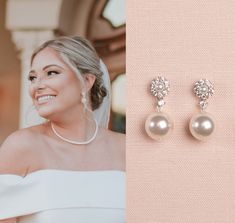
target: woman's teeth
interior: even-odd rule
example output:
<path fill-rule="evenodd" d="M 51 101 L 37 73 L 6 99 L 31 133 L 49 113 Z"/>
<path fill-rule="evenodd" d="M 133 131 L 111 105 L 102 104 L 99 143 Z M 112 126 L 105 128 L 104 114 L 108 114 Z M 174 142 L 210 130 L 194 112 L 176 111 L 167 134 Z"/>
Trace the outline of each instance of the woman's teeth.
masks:
<path fill-rule="evenodd" d="M 42 96 L 37 99 L 39 101 L 37 102 L 47 101 L 52 99 L 56 97 L 57 96 L 51 95 L 45 95 L 47 96 Z"/>

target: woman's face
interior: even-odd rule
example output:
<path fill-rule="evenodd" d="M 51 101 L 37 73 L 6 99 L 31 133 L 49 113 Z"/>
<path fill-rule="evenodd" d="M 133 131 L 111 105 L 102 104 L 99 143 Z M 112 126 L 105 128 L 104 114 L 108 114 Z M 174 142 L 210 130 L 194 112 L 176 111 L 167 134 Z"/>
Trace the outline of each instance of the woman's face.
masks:
<path fill-rule="evenodd" d="M 79 80 L 76 75 L 70 67 L 66 64 L 58 53 L 54 50 L 50 48 L 46 48 L 41 51 L 34 57 L 29 75 L 30 84 L 29 91 L 30 95 L 37 110 L 40 116 L 49 119 L 52 115 L 59 114 L 63 114 L 74 109 L 79 109 L 81 105 L 81 85 Z"/>

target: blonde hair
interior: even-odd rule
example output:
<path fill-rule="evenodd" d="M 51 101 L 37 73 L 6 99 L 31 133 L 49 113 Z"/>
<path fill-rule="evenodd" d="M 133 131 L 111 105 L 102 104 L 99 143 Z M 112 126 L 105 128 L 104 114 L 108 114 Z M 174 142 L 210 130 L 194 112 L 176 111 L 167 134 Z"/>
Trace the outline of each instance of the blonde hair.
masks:
<path fill-rule="evenodd" d="M 107 90 L 103 84 L 103 80 L 102 77 L 103 73 L 100 68 L 100 59 L 95 49 L 90 42 L 86 39 L 82 37 L 78 36 L 71 37 L 63 36 L 64 37 L 59 37 L 55 39 L 47 41 L 37 48 L 33 53 L 31 57 L 31 65 L 35 56 L 41 51 L 47 47 L 51 48 L 58 52 L 61 56 L 64 61 L 71 67 L 83 85 L 84 85 L 84 74 L 89 73 L 95 75 L 96 79 L 90 91 L 89 97 L 91 104 L 92 111 L 98 108 L 103 101 L 103 99 L 107 94 Z"/>

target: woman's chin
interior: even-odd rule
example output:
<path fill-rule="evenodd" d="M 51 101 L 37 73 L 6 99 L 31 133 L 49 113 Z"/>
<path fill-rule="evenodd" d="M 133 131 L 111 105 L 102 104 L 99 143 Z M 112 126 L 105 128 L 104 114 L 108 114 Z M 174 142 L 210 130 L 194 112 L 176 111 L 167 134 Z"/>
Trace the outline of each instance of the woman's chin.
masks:
<path fill-rule="evenodd" d="M 50 119 L 52 117 L 55 112 L 54 110 L 47 108 L 38 108 L 37 111 L 39 116 L 43 117 L 41 118 Z"/>
<path fill-rule="evenodd" d="M 61 116 L 59 115 L 61 114 L 60 111 L 53 109 L 38 109 L 38 115 L 45 119 L 50 120 L 60 120 Z"/>

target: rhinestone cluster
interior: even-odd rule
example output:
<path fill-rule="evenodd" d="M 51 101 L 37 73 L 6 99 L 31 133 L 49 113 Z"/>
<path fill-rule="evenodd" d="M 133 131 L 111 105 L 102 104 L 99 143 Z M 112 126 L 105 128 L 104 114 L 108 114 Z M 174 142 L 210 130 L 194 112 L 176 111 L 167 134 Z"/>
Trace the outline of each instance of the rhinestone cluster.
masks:
<path fill-rule="evenodd" d="M 208 80 L 206 79 L 203 79 L 199 80 L 199 81 L 195 83 L 194 90 L 195 95 L 201 99 L 201 100 L 205 100 L 209 98 L 209 97 L 213 95 L 214 91 L 214 87 L 212 83 Z"/>
<path fill-rule="evenodd" d="M 161 111 L 162 107 L 165 105 L 165 101 L 162 99 L 169 93 L 170 89 L 170 85 L 168 80 L 161 76 L 158 76 L 156 79 L 152 80 L 150 88 L 151 94 L 157 98 L 157 110 L 160 111 Z"/>
<path fill-rule="evenodd" d="M 212 83 L 208 80 L 206 79 L 202 79 L 195 83 L 194 88 L 193 90 L 196 96 L 200 99 L 199 105 L 203 111 L 204 110 L 207 108 L 208 104 L 207 99 L 213 95 L 214 91 L 214 87 Z"/>
<path fill-rule="evenodd" d="M 160 100 L 164 98 L 169 92 L 170 88 L 169 81 L 164 78 L 165 77 L 158 76 L 156 79 L 152 80 L 151 85 L 151 91 L 152 95 L 158 98 L 158 100 Z"/>

